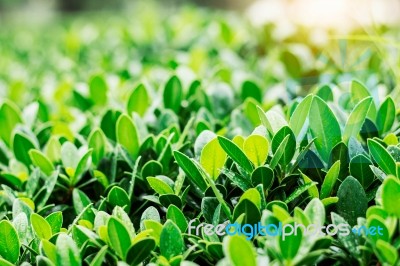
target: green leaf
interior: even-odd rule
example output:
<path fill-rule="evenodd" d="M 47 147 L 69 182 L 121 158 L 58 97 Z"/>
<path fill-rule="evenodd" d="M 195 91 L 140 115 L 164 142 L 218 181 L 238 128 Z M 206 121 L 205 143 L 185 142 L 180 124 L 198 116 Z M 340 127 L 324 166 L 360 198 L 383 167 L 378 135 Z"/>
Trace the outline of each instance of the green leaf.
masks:
<path fill-rule="evenodd" d="M 302 66 L 303 68 L 303 66 L 297 56 L 289 50 L 286 49 L 281 52 L 280 59 L 280 61 L 284 64 L 287 74 L 291 77 L 295 79 L 300 78 L 301 75 L 303 71 Z"/>
<path fill-rule="evenodd" d="M 273 153 L 276 153 L 279 147 L 285 138 L 285 137 L 289 136 L 289 137 L 285 146 L 284 147 L 284 152 L 281 157 L 279 161 L 282 165 L 284 167 L 286 167 L 291 161 L 292 160 L 296 150 L 296 140 L 295 136 L 292 131 L 288 126 L 284 126 L 275 134 L 272 140 L 272 149 Z"/>
<path fill-rule="evenodd" d="M 174 194 L 164 194 L 159 196 L 159 202 L 166 208 L 168 208 L 169 205 L 175 205 L 181 208 L 182 206 L 182 201 L 180 197 Z"/>
<path fill-rule="evenodd" d="M 75 242 L 78 246 L 80 248 L 82 248 L 87 241 L 89 240 L 95 243 L 97 243 L 98 236 L 91 230 L 86 227 L 79 225 L 73 225 L 72 228 L 72 236 Z M 83 221 L 87 222 L 87 220 L 81 220 L 83 223 Z"/>
<path fill-rule="evenodd" d="M 127 110 L 129 114 L 132 114 L 132 112 L 136 112 L 137 113 L 141 116 L 143 116 L 150 105 L 150 99 L 147 91 L 145 86 L 143 84 L 139 84 L 132 92 L 129 98 L 127 105 Z"/>
<path fill-rule="evenodd" d="M 11 146 L 12 138 L 12 133 L 17 124 L 21 123 L 22 121 L 20 111 L 19 111 L 17 106 L 12 102 L 8 100 L 4 100 L 6 101 L 1 105 L 0 110 L 0 125 L 2 125 L 2 127 L 0 131 L 0 138 L 5 142 L 7 146 Z"/>
<path fill-rule="evenodd" d="M 93 150 L 92 155 L 92 159 L 94 164 L 97 165 L 104 156 L 106 152 L 106 147 L 107 143 L 106 141 L 106 137 L 103 132 L 100 128 L 96 128 L 98 129 L 93 130 L 89 136 L 88 139 L 88 147 Z"/>
<path fill-rule="evenodd" d="M 396 164 L 393 158 L 381 144 L 375 140 L 371 139 L 368 139 L 367 143 L 368 143 L 369 152 L 374 160 L 385 173 L 388 174 L 396 175 Z"/>
<path fill-rule="evenodd" d="M 266 114 L 260 106 L 257 106 L 258 116 L 259 114 L 260 120 L 263 126 L 267 129 L 269 133 L 273 135 L 274 133 L 272 126 L 267 117 Z"/>
<path fill-rule="evenodd" d="M 12 224 L 8 221 L 4 220 L 0 222 L 0 257 L 1 257 L 8 261 L 12 263 L 16 263 L 18 260 L 20 252 L 20 244 L 18 235 L 15 229 Z"/>
<path fill-rule="evenodd" d="M 310 128 L 312 136 L 317 139 L 314 142 L 318 152 L 323 160 L 323 161 L 328 162 L 330 154 L 334 146 L 341 141 L 341 133 L 339 124 L 335 116 L 329 107 L 322 99 L 315 95 L 312 102 L 309 114 Z"/>
<path fill-rule="evenodd" d="M 14 154 L 17 160 L 23 163 L 28 167 L 30 166 L 32 162 L 29 155 L 29 151 L 32 149 L 36 149 L 35 145 L 33 143 L 29 138 L 29 137 L 24 134 L 20 133 L 16 133 L 14 136 L 13 141 L 13 148 Z"/>
<path fill-rule="evenodd" d="M 272 187 L 274 180 L 274 173 L 272 169 L 266 166 L 263 166 L 256 168 L 253 172 L 251 176 L 251 177 L 253 185 L 263 184 L 264 189 L 268 190 L 269 189 Z"/>
<path fill-rule="evenodd" d="M 124 209 L 118 206 L 117 206 L 113 209 L 112 216 L 119 219 L 125 226 L 129 233 L 131 238 L 134 238 L 135 236 L 135 229 L 134 227 L 131 219 L 127 213 Z"/>
<path fill-rule="evenodd" d="M 128 195 L 126 191 L 120 187 L 118 186 L 114 186 L 109 192 L 107 196 L 107 201 L 113 206 L 118 206 L 122 207 L 126 210 L 129 211 L 131 206 L 131 203 Z"/>
<path fill-rule="evenodd" d="M 348 147 L 342 142 L 340 142 L 333 148 L 328 165 L 333 165 L 334 162 L 339 161 L 340 161 L 340 168 L 338 180 L 343 181 L 348 175 L 349 162 L 350 160 Z"/>
<path fill-rule="evenodd" d="M 234 172 L 227 169 L 224 169 L 223 172 L 226 177 L 230 179 L 232 183 L 233 184 L 238 187 L 243 191 L 245 191 L 252 187 L 253 187 L 250 181 L 248 178 L 240 174 Z M 258 176 L 257 178 L 255 177 L 254 181 L 259 182 L 258 178 L 259 179 L 263 177 Z"/>
<path fill-rule="evenodd" d="M 52 193 L 56 183 L 59 175 L 59 171 L 57 170 L 56 170 L 48 177 L 47 178 L 44 184 L 43 191 L 40 195 L 40 197 L 36 196 L 35 201 L 37 209 L 38 208 L 42 208 L 46 204 Z"/>
<path fill-rule="evenodd" d="M 87 169 L 90 163 L 91 158 L 92 150 L 88 150 L 82 157 L 79 161 L 77 166 L 75 170 L 73 178 L 71 178 L 71 184 L 77 184 L 80 180 L 82 177 L 82 176 Z"/>
<path fill-rule="evenodd" d="M 163 94 L 164 107 L 168 109 L 172 109 L 175 113 L 178 113 L 180 109 L 181 102 L 183 97 L 182 86 L 180 81 L 177 76 L 172 76 L 168 81 L 165 86 L 165 88 Z"/>
<path fill-rule="evenodd" d="M 78 266 L 82 265 L 79 250 L 77 246 L 71 237 L 66 234 L 62 233 L 58 235 L 56 243 L 57 253 L 57 264 L 55 265 L 64 266 Z"/>
<path fill-rule="evenodd" d="M 398 254 L 398 250 L 388 242 L 382 240 L 378 240 L 376 244 L 377 255 L 380 260 L 388 265 L 396 265 L 396 263 L 398 260 L 399 255 Z"/>
<path fill-rule="evenodd" d="M 346 225 L 349 231 L 349 234 L 338 234 L 338 238 L 339 242 L 343 245 L 345 249 L 349 251 L 353 256 L 357 257 L 361 254 L 358 247 L 356 238 L 355 234 L 351 232 L 351 227 L 344 218 L 337 214 L 333 212 L 331 212 L 332 225 L 333 223 L 337 226 L 341 226 Z"/>
<path fill-rule="evenodd" d="M 257 189 L 256 188 L 252 188 L 245 191 L 240 198 L 239 202 L 245 199 L 247 199 L 249 200 L 256 205 L 259 210 L 261 207 L 261 196 Z"/>
<path fill-rule="evenodd" d="M 61 228 L 62 228 L 63 218 L 61 210 L 56 212 L 54 212 L 47 216 L 45 219 L 49 224 L 50 225 L 52 230 L 52 234 L 56 234 L 56 233 L 60 232 Z"/>
<path fill-rule="evenodd" d="M 322 226 L 324 225 L 326 216 L 325 215 L 325 209 L 323 204 L 322 201 L 317 198 L 314 198 L 309 202 L 304 210 L 304 213 L 307 217 L 311 224 L 317 225 L 318 226 Z"/>
<path fill-rule="evenodd" d="M 251 135 L 244 141 L 243 148 L 244 152 L 249 160 L 257 167 L 264 165 L 266 160 L 268 156 L 269 147 L 269 143 L 267 139 L 263 136 L 259 135 Z"/>
<path fill-rule="evenodd" d="M 103 76 L 99 75 L 96 75 L 91 78 L 89 82 L 90 99 L 97 105 L 101 106 L 106 104 L 107 100 L 107 95 L 108 87 L 105 80 Z"/>
<path fill-rule="evenodd" d="M 392 127 L 395 120 L 396 114 L 396 109 L 395 104 L 393 100 L 389 95 L 382 104 L 379 109 L 377 114 L 376 123 L 377 126 L 380 134 L 386 133 L 386 132 L 390 131 Z"/>
<path fill-rule="evenodd" d="M 53 165 L 46 155 L 41 152 L 37 150 L 30 150 L 29 153 L 30 158 L 33 164 L 34 165 L 40 168 L 43 173 L 48 176 L 51 175 L 51 174 L 55 169 Z"/>
<path fill-rule="evenodd" d="M 221 146 L 232 160 L 238 164 L 240 166 L 246 171 L 250 173 L 252 172 L 254 168 L 251 162 L 250 161 L 240 148 L 234 143 L 230 140 L 224 137 L 220 136 L 217 136 L 218 140 Z"/>
<path fill-rule="evenodd" d="M 180 229 L 175 225 L 173 221 L 169 220 L 167 220 L 163 227 L 160 238 L 160 249 L 161 255 L 162 255 L 168 259 L 168 260 L 178 255 L 182 254 L 184 248 L 184 244 Z"/>
<path fill-rule="evenodd" d="M 254 126 L 259 126 L 260 124 L 260 119 L 258 114 L 257 105 L 258 104 L 260 104 L 257 101 L 251 98 L 249 98 L 245 100 L 243 104 L 243 111 L 246 116 Z"/>
<path fill-rule="evenodd" d="M 208 175 L 214 180 L 216 180 L 220 174 L 223 167 L 225 163 L 227 155 L 220 145 L 217 138 L 215 138 L 212 140 L 203 147 L 200 158 L 200 164 Z"/>
<path fill-rule="evenodd" d="M 300 103 L 296 108 L 290 118 L 289 125 L 296 137 L 297 137 L 301 136 L 300 132 L 301 133 L 306 123 L 307 118 L 308 118 L 313 96 L 314 95 L 310 94 L 301 101 Z M 297 138 L 300 139 L 302 138 Z"/>
<path fill-rule="evenodd" d="M 363 84 L 356 80 L 352 80 L 350 88 L 351 99 L 353 104 L 355 105 L 360 102 L 364 99 L 371 96 L 370 92 L 368 90 Z M 372 120 L 375 120 L 376 114 L 376 107 L 374 103 L 373 101 L 371 105 L 367 114 L 367 117 Z"/>
<path fill-rule="evenodd" d="M 389 176 L 384 180 L 382 190 L 382 204 L 385 210 L 389 213 L 394 215 L 398 218 L 400 218 L 400 210 L 399 205 L 400 207 L 400 181 L 394 177 L 393 176 Z"/>
<path fill-rule="evenodd" d="M 151 161 L 146 162 L 142 168 L 141 173 L 142 178 L 146 178 L 152 176 L 161 175 L 163 171 L 163 167 L 161 163 L 157 161 L 153 160 L 149 160 Z"/>
<path fill-rule="evenodd" d="M 41 247 L 43 250 L 46 256 L 50 259 L 53 264 L 57 263 L 57 249 L 55 245 L 49 241 L 44 239 L 42 239 L 41 242 Z"/>
<path fill-rule="evenodd" d="M 180 209 L 176 207 L 177 206 L 170 204 L 172 205 L 169 205 L 166 216 L 167 219 L 171 220 L 178 226 L 182 233 L 185 233 L 188 226 L 185 216 Z"/>
<path fill-rule="evenodd" d="M 135 161 L 138 156 L 140 147 L 139 135 L 136 126 L 130 117 L 125 114 L 123 114 L 118 118 L 116 126 L 116 134 L 117 142 L 123 146 L 128 152 L 132 157 Z"/>
<path fill-rule="evenodd" d="M 55 263 L 54 263 L 49 259 L 48 258 L 41 255 L 38 255 L 36 258 L 36 262 L 37 264 L 35 265 L 40 266 L 55 266 Z M 1 265 L 4 266 L 6 265 Z"/>
<path fill-rule="evenodd" d="M 134 243 L 129 249 L 126 256 L 126 262 L 130 265 L 137 265 L 144 261 L 146 258 L 150 256 L 152 251 L 154 250 L 156 246 L 156 242 L 154 238 L 144 238 Z"/>
<path fill-rule="evenodd" d="M 294 200 L 300 196 L 303 193 L 313 187 L 318 183 L 316 182 L 309 182 L 311 183 L 307 183 L 296 188 L 294 192 L 288 197 L 287 198 L 285 201 L 286 204 Z"/>
<path fill-rule="evenodd" d="M 340 171 L 341 164 L 340 160 L 337 160 L 331 167 L 327 173 L 321 187 L 320 193 L 320 197 L 321 199 L 328 198 L 331 194 L 334 187 L 338 179 Z"/>
<path fill-rule="evenodd" d="M 282 114 L 277 111 L 273 110 L 270 110 L 265 113 L 265 115 L 267 120 L 270 125 L 272 130 L 271 134 L 276 134 L 282 127 L 287 126 L 288 126 L 288 124 L 286 120 L 283 116 L 283 114 Z"/>
<path fill-rule="evenodd" d="M 111 109 L 109 109 L 104 115 L 102 118 L 100 126 L 104 133 L 107 137 L 108 138 L 113 141 L 116 141 L 116 128 L 117 122 L 120 116 L 121 116 L 121 112 Z"/>
<path fill-rule="evenodd" d="M 379 240 L 382 240 L 386 242 L 390 242 L 390 239 L 389 232 L 386 225 L 385 224 L 385 219 L 375 214 L 374 214 L 368 217 L 367 225 L 367 228 L 376 228 L 380 231 L 375 233 L 377 234 L 371 234 L 367 235 L 368 239 L 374 244 Z"/>
<path fill-rule="evenodd" d="M 47 143 L 47 144 L 44 151 L 51 162 L 56 162 L 60 161 L 61 157 L 61 146 L 60 142 L 56 136 L 52 136 Z"/>
<path fill-rule="evenodd" d="M 298 228 L 295 232 L 295 233 L 279 237 L 279 245 L 282 256 L 287 260 L 290 261 L 294 258 L 295 258 L 298 252 L 301 245 L 302 239 L 302 230 Z M 295 227 L 295 222 L 290 222 L 291 226 Z"/>
<path fill-rule="evenodd" d="M 289 142 L 290 136 L 291 135 L 287 135 L 282 141 L 279 145 L 274 154 L 271 161 L 270 162 L 270 166 L 273 170 L 277 166 L 282 157 L 285 153 L 287 143 Z"/>
<path fill-rule="evenodd" d="M 254 81 L 250 80 L 247 80 L 242 83 L 241 92 L 241 97 L 242 101 L 244 101 L 248 98 L 250 97 L 254 99 L 259 102 L 263 101 L 262 100 L 262 93 L 260 88 Z"/>
<path fill-rule="evenodd" d="M 162 180 L 162 179 L 156 177 L 152 177 L 150 176 L 146 178 L 148 179 L 147 180 L 152 189 L 157 193 L 161 195 L 166 194 L 174 194 L 174 192 L 170 185 L 169 185 Z"/>
<path fill-rule="evenodd" d="M 313 186 L 308 189 L 308 194 L 313 198 L 319 198 L 319 192 L 317 187 L 315 186 Z M 301 172 L 302 179 L 303 177 L 304 184 L 308 184 L 313 182 L 308 176 L 302 173 Z"/>
<path fill-rule="evenodd" d="M 339 199 L 337 206 L 338 213 L 351 225 L 353 226 L 357 224 L 357 218 L 361 217 L 365 217 L 368 206 L 368 201 L 364 190 L 358 180 L 351 176 L 348 176 L 341 184 L 338 190 L 337 196 Z"/>
<path fill-rule="evenodd" d="M 146 209 L 142 214 L 140 220 L 140 229 L 143 230 L 145 229 L 144 222 L 150 220 L 158 222 L 160 222 L 160 215 L 158 211 L 155 207 L 151 206 L 147 208 Z"/>
<path fill-rule="evenodd" d="M 91 202 L 90 198 L 83 192 L 80 190 L 76 188 L 73 191 L 72 196 L 73 200 L 73 204 L 75 211 L 75 212 L 77 215 L 81 213 Z"/>
<path fill-rule="evenodd" d="M 66 142 L 64 142 L 61 147 L 61 160 L 64 167 L 67 168 L 75 169 L 77 166 L 79 162 L 80 157 L 78 153 L 78 150 L 75 145 L 68 141 Z"/>
<path fill-rule="evenodd" d="M 184 154 L 178 151 L 174 151 L 174 156 L 178 164 L 182 169 L 188 177 L 190 177 L 191 181 L 204 193 L 208 186 L 199 170 L 192 160 Z"/>
<path fill-rule="evenodd" d="M 32 230 L 29 223 L 28 218 L 28 217 L 25 212 L 21 212 L 17 215 L 13 217 L 13 225 L 18 235 L 20 242 L 20 244 L 28 245 L 31 240 L 33 239 Z"/>
<path fill-rule="evenodd" d="M 242 214 L 245 214 L 244 218 L 241 222 L 241 224 L 256 224 L 260 221 L 261 217 L 260 211 L 258 206 L 249 199 L 245 198 L 242 198 L 239 203 L 235 206 L 233 214 L 233 220 L 236 220 L 235 221 L 240 218 Z"/>
<path fill-rule="evenodd" d="M 110 217 L 107 224 L 107 230 L 111 248 L 117 253 L 120 258 L 125 258 L 127 252 L 131 245 L 131 238 L 127 229 L 123 223 L 120 220 L 113 217 Z"/>
<path fill-rule="evenodd" d="M 49 240 L 52 236 L 52 229 L 50 225 L 44 218 L 39 215 L 35 213 L 32 213 L 30 218 L 32 226 L 33 229 L 37 236 L 41 239 Z"/>
<path fill-rule="evenodd" d="M 91 266 L 102 266 L 104 263 L 104 259 L 106 255 L 108 250 L 108 246 L 103 246 L 98 252 L 91 262 L 90 265 Z"/>
<path fill-rule="evenodd" d="M 247 241 L 244 237 L 236 235 L 228 237 L 224 238 L 223 246 L 224 252 L 226 256 L 229 260 L 230 265 L 235 266 L 240 266 L 244 265 L 249 266 L 256 266 L 257 264 L 256 259 L 256 255 L 251 244 L 251 242 Z"/>
<path fill-rule="evenodd" d="M 370 185 L 371 185 L 375 178 L 375 176 L 369 165 L 372 165 L 372 162 L 365 155 L 361 154 L 359 155 L 355 155 L 350 162 L 350 171 L 351 175 L 357 179 L 366 190 Z"/>
<path fill-rule="evenodd" d="M 333 93 L 331 87 L 329 85 L 325 84 L 320 87 L 316 93 L 316 95 L 320 97 L 322 99 L 327 102 L 329 101 L 333 101 Z"/>
<path fill-rule="evenodd" d="M 152 235 L 155 239 L 157 247 L 158 246 L 159 246 L 161 234 L 163 227 L 160 222 L 153 220 L 145 220 L 143 221 L 145 228 L 145 229 L 149 229 L 153 230 Z"/>
<path fill-rule="evenodd" d="M 357 137 L 360 132 L 361 129 L 367 115 L 369 109 L 372 103 L 372 97 L 368 97 L 363 100 L 356 105 L 353 110 L 349 116 L 344 129 L 343 137 L 343 141 L 346 145 L 347 144 L 350 138 L 353 137 Z"/>
<path fill-rule="evenodd" d="M 339 200 L 339 198 L 337 197 L 328 197 L 321 200 L 321 201 L 325 207 L 329 206 L 330 205 L 336 204 Z"/>

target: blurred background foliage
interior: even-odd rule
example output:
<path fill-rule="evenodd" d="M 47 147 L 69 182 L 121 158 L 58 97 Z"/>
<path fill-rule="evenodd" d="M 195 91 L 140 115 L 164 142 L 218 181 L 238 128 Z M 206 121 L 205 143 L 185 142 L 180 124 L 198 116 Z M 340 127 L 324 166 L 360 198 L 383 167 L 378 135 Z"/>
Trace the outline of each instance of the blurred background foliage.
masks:
<path fill-rule="evenodd" d="M 148 79 L 153 87 L 157 88 L 174 72 L 189 83 L 194 79 L 202 79 L 205 83 L 214 84 L 221 81 L 238 91 L 245 78 L 256 81 L 262 90 L 262 103 L 268 107 L 264 100 L 274 101 L 279 97 L 283 102 L 298 94 L 305 95 L 315 88 L 318 83 L 339 85 L 357 78 L 382 95 L 392 91 L 393 97 L 398 97 L 399 91 L 395 89 L 400 80 L 399 37 L 396 11 L 400 5 L 398 1 L 357 0 L 353 1 L 336 0 L 291 0 L 225 1 L 197 0 L 142 1 L 118 0 L 114 1 L 40 0 L 0 0 L 0 48 L 4 55 L 0 63 L 0 96 L 10 98 L 21 106 L 33 99 L 24 99 L 23 91 L 28 89 L 34 92 L 29 96 L 46 97 L 50 95 L 63 100 L 68 92 L 77 91 L 85 94 L 90 76 L 106 72 L 106 78 L 111 87 L 118 88 L 118 93 L 112 95 L 118 103 L 127 96 L 122 92 L 139 80 Z M 218 8 L 235 9 L 228 12 L 222 11 Z"/>
<path fill-rule="evenodd" d="M 83 1 L 79 0 L 50 0 L 48 1 L 44 0 L 0 0 L 0 11 L 5 12 L 12 10 L 36 6 L 36 7 L 47 8 L 63 12 L 70 12 L 94 10 L 111 9 L 117 10 L 122 9 L 136 1 L 122 0 L 107 1 L 105 0 L 87 0 Z M 178 5 L 192 3 L 202 6 L 206 6 L 227 9 L 243 9 L 255 0 L 220 0 L 216 1 L 210 0 L 167 0 L 165 1 L 159 1 L 168 5 L 173 4 Z"/>

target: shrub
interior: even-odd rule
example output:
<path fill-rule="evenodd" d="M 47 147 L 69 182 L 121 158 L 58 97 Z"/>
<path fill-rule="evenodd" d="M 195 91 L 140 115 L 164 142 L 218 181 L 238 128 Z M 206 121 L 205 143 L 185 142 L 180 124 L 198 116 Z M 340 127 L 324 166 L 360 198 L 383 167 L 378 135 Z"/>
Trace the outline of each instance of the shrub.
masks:
<path fill-rule="evenodd" d="M 255 29 L 239 19 L 231 22 L 231 17 L 186 8 L 173 18 L 160 11 L 151 24 L 145 14 L 137 14 L 140 23 L 129 24 L 124 18 L 108 21 L 65 21 L 40 27 L 51 34 L 51 39 L 33 31 L 19 33 L 33 40 L 28 48 L 18 41 L 22 38 L 2 29 L 0 45 L 5 50 L 0 84 L 5 96 L 0 105 L 0 265 L 7 265 L 127 265 L 147 264 L 160 265 L 311 265 L 315 264 L 374 265 L 395 265 L 399 263 L 400 169 L 399 121 L 395 94 L 391 93 L 384 67 L 372 67 L 371 62 L 380 62 L 375 53 L 365 55 L 369 65 L 367 73 L 351 76 L 347 83 L 340 82 L 349 75 L 330 62 L 321 67 L 315 58 L 308 70 L 287 44 L 269 43 L 261 37 L 272 28 Z M 247 226 L 241 235 L 221 236 L 205 225 L 195 233 L 193 229 L 201 223 L 216 226 L 225 222 L 235 225 L 282 226 L 286 228 L 294 224 L 349 228 L 349 234 L 309 234 L 304 230 L 282 236 L 264 235 Z M 287 79 L 286 89 L 279 89 L 278 97 L 270 98 L 273 85 Z M 301 78 L 316 74 L 318 82 L 309 89 Z M 283 75 L 269 73 L 271 69 L 264 59 L 282 67 Z M 387 87 L 387 98 L 378 97 L 378 87 Z M 323 77 L 330 69 L 334 72 L 327 82 Z M 372 232 L 369 228 L 379 228 L 379 234 Z M 310 52 L 317 54 L 310 43 Z"/>

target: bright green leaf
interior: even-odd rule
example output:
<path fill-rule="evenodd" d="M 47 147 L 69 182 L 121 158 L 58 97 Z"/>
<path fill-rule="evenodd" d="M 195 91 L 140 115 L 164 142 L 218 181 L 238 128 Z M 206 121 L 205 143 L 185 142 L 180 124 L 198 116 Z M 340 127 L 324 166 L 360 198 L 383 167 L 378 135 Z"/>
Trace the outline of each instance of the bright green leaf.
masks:
<path fill-rule="evenodd" d="M 15 229 L 12 224 L 8 221 L 4 220 L 0 222 L 0 256 L 8 261 L 12 263 L 16 263 L 18 260 L 20 252 L 20 244 L 18 235 Z"/>
<path fill-rule="evenodd" d="M 130 117 L 125 114 L 123 114 L 118 118 L 116 126 L 116 134 L 117 142 L 123 146 L 128 152 L 132 157 L 135 160 L 138 156 L 139 151 L 140 147 L 139 136 L 138 131 L 136 126 Z"/>
<path fill-rule="evenodd" d="M 269 144 L 268 140 L 264 137 L 260 135 L 251 135 L 244 141 L 243 148 L 244 152 L 250 161 L 257 167 L 264 165 L 265 162 L 267 158 L 269 149 Z"/>
<path fill-rule="evenodd" d="M 215 181 L 218 177 L 225 163 L 226 159 L 226 153 L 222 148 L 219 143 L 217 137 L 212 140 L 203 147 L 200 158 L 200 164 L 208 175 Z"/>

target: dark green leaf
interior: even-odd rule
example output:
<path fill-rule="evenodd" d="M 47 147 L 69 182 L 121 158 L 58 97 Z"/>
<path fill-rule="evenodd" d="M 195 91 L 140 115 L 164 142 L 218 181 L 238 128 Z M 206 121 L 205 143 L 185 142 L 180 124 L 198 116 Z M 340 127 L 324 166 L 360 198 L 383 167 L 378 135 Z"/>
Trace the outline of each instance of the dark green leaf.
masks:
<path fill-rule="evenodd" d="M 170 220 L 167 220 L 163 227 L 161 234 L 160 241 L 160 249 L 161 255 L 162 255 L 168 259 L 170 259 L 175 256 L 182 254 L 184 248 L 184 244 L 181 232 L 177 226 Z"/>
<path fill-rule="evenodd" d="M 174 205 L 169 205 L 166 216 L 166 218 L 172 221 L 178 226 L 182 233 L 185 233 L 188 226 L 185 216 L 179 208 L 178 208 Z"/>
<path fill-rule="evenodd" d="M 337 195 L 339 199 L 337 206 L 338 213 L 351 225 L 357 225 L 357 218 L 361 217 L 365 217 L 366 212 L 368 205 L 367 198 L 363 188 L 359 182 L 353 177 L 349 175 L 343 182 L 340 186 Z"/>
<path fill-rule="evenodd" d="M 286 136 L 290 136 L 289 137 L 286 144 L 284 148 L 284 152 L 279 161 L 282 165 L 284 167 L 289 164 L 293 157 L 295 153 L 296 149 L 296 140 L 295 136 L 293 132 L 288 126 L 283 126 L 274 136 L 272 142 L 272 149 L 273 153 L 276 153 L 281 143 L 282 143 Z"/>
<path fill-rule="evenodd" d="M 220 136 L 218 136 L 218 140 L 221 146 L 225 151 L 228 155 L 230 157 L 240 166 L 244 169 L 249 173 L 251 173 L 252 172 L 254 168 L 250 161 L 240 148 L 234 143 L 230 140 L 224 137 Z"/>
<path fill-rule="evenodd" d="M 317 96 L 313 98 L 313 100 L 310 109 L 309 118 L 310 124 L 310 128 L 312 136 L 316 138 L 315 145 L 323 161 L 328 162 L 330 154 L 334 146 L 341 141 L 341 132 L 339 124 L 335 116 L 327 104 L 320 98 Z"/>
<path fill-rule="evenodd" d="M 126 262 L 130 264 L 131 265 L 137 265 L 144 261 L 147 257 L 151 255 L 151 252 L 155 249 L 156 245 L 156 241 L 152 238 L 144 238 L 134 243 L 129 249 L 126 256 Z"/>
<path fill-rule="evenodd" d="M 126 191 L 123 189 L 117 186 L 114 186 L 109 192 L 107 196 L 107 201 L 113 206 L 119 206 L 129 211 L 131 205 L 129 197 Z"/>
<path fill-rule="evenodd" d="M 191 160 L 191 159 L 184 154 L 178 151 L 174 151 L 174 156 L 178 164 L 182 169 L 188 177 L 190 177 L 194 184 L 196 184 L 201 191 L 203 192 L 207 189 L 207 185 L 202 175 L 197 167 Z"/>
<path fill-rule="evenodd" d="M 396 175 L 396 164 L 393 158 L 381 144 L 375 140 L 369 138 L 368 143 L 368 147 L 371 155 L 374 160 L 385 173 L 388 174 Z"/>
<path fill-rule="evenodd" d="M 32 162 L 29 155 L 29 151 L 32 149 L 36 149 L 35 145 L 32 143 L 34 142 L 29 139 L 29 137 L 24 134 L 20 133 L 16 133 L 14 136 L 13 141 L 13 149 L 16 159 L 23 163 L 28 167 L 29 167 Z"/>
<path fill-rule="evenodd" d="M 365 189 L 369 187 L 372 183 L 375 177 L 375 176 L 370 167 L 372 163 L 366 156 L 361 154 L 354 157 L 350 162 L 350 172 L 352 176 L 356 178 Z"/>

